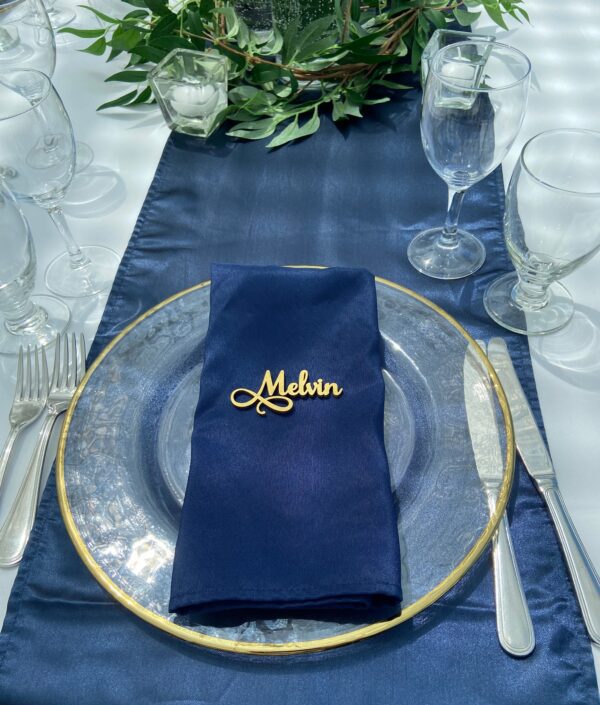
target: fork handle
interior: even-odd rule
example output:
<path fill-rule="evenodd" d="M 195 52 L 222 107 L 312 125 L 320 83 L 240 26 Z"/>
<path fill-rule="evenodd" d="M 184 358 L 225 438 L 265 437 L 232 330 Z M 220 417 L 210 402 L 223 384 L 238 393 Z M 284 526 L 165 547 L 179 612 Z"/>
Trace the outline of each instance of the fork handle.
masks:
<path fill-rule="evenodd" d="M 0 489 L 1 489 L 5 473 L 14 443 L 20 430 L 19 426 L 12 426 L 1 454 L 0 455 Z"/>
<path fill-rule="evenodd" d="M 529 655 L 535 647 L 535 637 L 531 618 L 521 582 L 507 521 L 504 513 L 493 540 L 494 579 L 496 604 L 497 629 L 499 640 L 504 650 L 512 655 L 522 657 Z"/>
<path fill-rule="evenodd" d="M 44 458 L 48 442 L 57 414 L 51 413 L 46 416 L 23 480 L 7 517 L 0 530 L 0 566 L 7 567 L 18 564 L 22 558 L 33 524 L 36 513 Z"/>

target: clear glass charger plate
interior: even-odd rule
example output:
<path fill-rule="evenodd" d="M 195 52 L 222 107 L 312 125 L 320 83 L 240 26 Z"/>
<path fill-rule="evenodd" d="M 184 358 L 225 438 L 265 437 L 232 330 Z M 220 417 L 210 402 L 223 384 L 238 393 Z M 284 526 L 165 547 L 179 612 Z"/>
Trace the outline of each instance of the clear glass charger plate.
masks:
<path fill-rule="evenodd" d="M 112 341 L 93 363 L 72 400 L 61 434 L 57 464 L 58 496 L 66 527 L 79 554 L 98 582 L 128 609 L 151 624 L 182 639 L 216 649 L 253 654 L 290 654 L 331 648 L 369 637 L 407 620 L 440 598 L 469 570 L 491 538 L 507 503 L 514 467 L 514 439 L 506 399 L 494 371 L 476 343 L 456 321 L 428 300 L 397 284 L 376 277 L 379 324 L 384 343 L 385 413 L 385 439 L 394 497 L 398 510 L 398 529 L 401 549 L 403 602 L 401 614 L 391 620 L 363 625 L 287 619 L 264 620 L 226 628 L 207 627 L 168 612 L 172 562 L 189 465 L 192 422 L 199 391 L 204 345 L 209 316 L 210 281 L 173 296 L 139 317 Z M 498 491 L 491 509 L 477 466 L 475 439 L 490 438 L 499 466 Z M 478 403 L 467 410 L 465 381 Z"/>

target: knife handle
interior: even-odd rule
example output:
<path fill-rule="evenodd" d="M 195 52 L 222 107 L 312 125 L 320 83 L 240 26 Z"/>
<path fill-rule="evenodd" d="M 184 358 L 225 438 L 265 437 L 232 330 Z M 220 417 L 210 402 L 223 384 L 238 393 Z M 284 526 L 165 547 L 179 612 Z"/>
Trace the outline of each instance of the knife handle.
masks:
<path fill-rule="evenodd" d="M 493 541 L 494 584 L 495 588 L 497 630 L 500 643 L 503 649 L 514 656 L 524 657 L 530 654 L 535 646 L 535 637 L 531 618 L 520 578 L 513 546 L 509 531 L 506 515 L 504 515 L 499 525 Z"/>
<path fill-rule="evenodd" d="M 540 488 L 548 507 L 558 535 L 578 599 L 583 617 L 590 637 L 593 642 L 600 645 L 600 580 L 596 572 L 567 511 L 561 493 L 556 486 Z"/>

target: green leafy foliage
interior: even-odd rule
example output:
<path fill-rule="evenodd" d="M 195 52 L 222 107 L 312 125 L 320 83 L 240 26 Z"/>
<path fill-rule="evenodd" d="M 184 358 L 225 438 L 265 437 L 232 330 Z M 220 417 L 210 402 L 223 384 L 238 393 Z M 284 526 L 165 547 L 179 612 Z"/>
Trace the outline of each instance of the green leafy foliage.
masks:
<path fill-rule="evenodd" d="M 266 147 L 272 149 L 313 134 L 319 129 L 321 114 L 330 112 L 335 122 L 360 118 L 369 106 L 389 100 L 389 92 L 411 88 L 401 77 L 405 72 L 418 72 L 422 52 L 433 31 L 452 23 L 467 27 L 484 12 L 498 25 L 506 28 L 505 17 L 529 21 L 522 0 L 301 0 L 273 0 L 274 26 L 268 30 L 254 26 L 248 11 L 249 2 L 233 0 L 125 0 L 132 8 L 123 18 L 114 18 L 91 7 L 82 6 L 105 23 L 103 28 L 62 30 L 93 41 L 84 51 L 96 55 L 105 55 L 108 62 L 123 54 L 129 57 L 125 67 L 107 78 L 108 82 L 133 84 L 133 89 L 99 106 L 98 110 L 139 105 L 154 100 L 147 76 L 149 71 L 173 49 L 182 48 L 221 53 L 229 59 L 229 105 L 217 116 L 213 131 L 225 123 L 230 137 L 251 140 L 271 138 Z"/>

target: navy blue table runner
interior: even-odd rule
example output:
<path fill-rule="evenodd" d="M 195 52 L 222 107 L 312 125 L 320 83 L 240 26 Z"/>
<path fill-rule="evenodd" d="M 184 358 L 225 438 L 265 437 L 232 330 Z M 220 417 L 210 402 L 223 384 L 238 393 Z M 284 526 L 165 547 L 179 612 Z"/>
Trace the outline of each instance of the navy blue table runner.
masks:
<path fill-rule="evenodd" d="M 496 635 L 489 554 L 443 599 L 404 625 L 371 639 L 329 652 L 291 657 L 244 657 L 210 651 L 181 642 L 153 628 L 114 602 L 89 574 L 70 543 L 58 509 L 53 475 L 48 483 L 32 535 L 14 587 L 0 643 L 0 702 L 4 705 L 56 705 L 154 703 L 165 705 L 438 705 L 534 705 L 587 705 L 599 701 L 591 649 L 547 512 L 519 462 L 511 504 L 513 538 L 537 637 L 536 651 L 528 659 L 512 659 L 501 650 Z M 375 108 L 367 119 L 339 129 L 326 120 L 318 134 L 303 142 L 268 154 L 263 143 L 235 143 L 219 135 L 209 143 L 175 134 L 169 139 L 114 285 L 93 349 L 91 358 L 127 323 L 157 302 L 208 277 L 211 262 L 361 266 L 422 293 L 446 309 L 478 337 L 505 334 L 487 318 L 481 301 L 488 281 L 511 268 L 501 237 L 503 191 L 500 171 L 473 188 L 466 197 L 461 224 L 483 238 L 489 255 L 483 269 L 472 277 L 452 283 L 429 280 L 410 268 L 405 255 L 408 242 L 418 230 L 442 222 L 446 201 L 445 186 L 425 162 L 419 135 L 420 92 L 412 91 L 393 103 Z M 539 420 L 539 413 L 526 339 L 506 335 L 517 369 Z"/>

